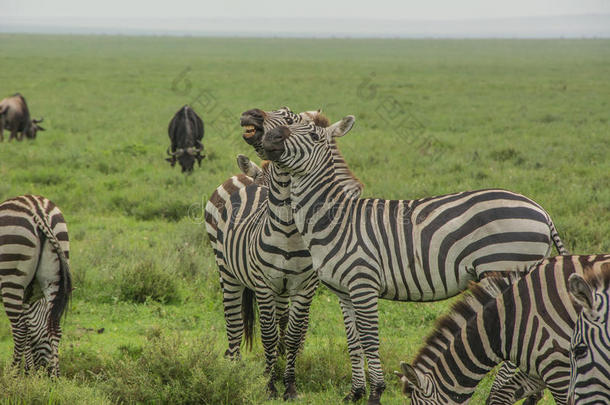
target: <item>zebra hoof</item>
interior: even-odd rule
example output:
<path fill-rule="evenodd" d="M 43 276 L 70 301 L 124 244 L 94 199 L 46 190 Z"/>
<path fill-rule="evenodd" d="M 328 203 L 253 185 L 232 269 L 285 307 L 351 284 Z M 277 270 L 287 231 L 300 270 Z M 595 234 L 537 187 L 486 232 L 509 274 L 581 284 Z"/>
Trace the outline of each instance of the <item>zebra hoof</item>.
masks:
<path fill-rule="evenodd" d="M 363 398 L 366 393 L 366 391 L 365 387 L 358 387 L 356 388 L 352 388 L 352 390 L 344 397 L 343 401 L 346 402 L 356 402 Z"/>
<path fill-rule="evenodd" d="M 283 398 L 285 401 L 297 399 L 297 392 L 295 383 L 289 383 L 286 387 L 286 389 L 283 395 Z"/>
<path fill-rule="evenodd" d="M 268 395 L 270 400 L 276 399 L 278 396 L 278 392 L 273 382 L 273 380 L 272 380 L 268 383 L 267 388 Z"/>
<path fill-rule="evenodd" d="M 381 405 L 380 399 L 382 394 L 385 389 L 385 383 L 383 383 L 375 387 L 371 387 L 371 392 L 369 396 L 369 398 L 367 402 L 367 405 Z"/>

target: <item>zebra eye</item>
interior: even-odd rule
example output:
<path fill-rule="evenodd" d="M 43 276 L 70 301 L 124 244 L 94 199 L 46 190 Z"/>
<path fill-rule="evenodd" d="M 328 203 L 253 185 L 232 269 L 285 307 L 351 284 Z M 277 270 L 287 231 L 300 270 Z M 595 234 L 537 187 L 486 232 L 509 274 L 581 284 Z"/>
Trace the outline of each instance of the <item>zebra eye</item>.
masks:
<path fill-rule="evenodd" d="M 315 132 L 310 132 L 310 135 L 314 141 L 319 141 L 319 135 Z"/>
<path fill-rule="evenodd" d="M 573 348 L 573 355 L 575 359 L 580 359 L 586 356 L 588 350 L 587 346 L 583 345 L 579 345 Z"/>
<path fill-rule="evenodd" d="M 286 118 L 286 122 L 288 125 L 292 125 L 294 122 L 292 118 L 288 117 Z"/>

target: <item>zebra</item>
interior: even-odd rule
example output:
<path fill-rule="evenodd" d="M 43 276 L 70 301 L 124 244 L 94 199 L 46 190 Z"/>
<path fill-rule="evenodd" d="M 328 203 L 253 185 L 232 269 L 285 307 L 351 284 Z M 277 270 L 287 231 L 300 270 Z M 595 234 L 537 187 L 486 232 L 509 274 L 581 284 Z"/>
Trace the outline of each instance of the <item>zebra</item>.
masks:
<path fill-rule="evenodd" d="M 359 398 L 365 391 L 365 379 L 362 359 L 353 354 L 364 351 L 368 364 L 371 389 L 368 404 L 378 404 L 385 386 L 379 357 L 378 298 L 406 301 L 427 301 L 444 299 L 457 294 L 466 288 L 470 280 L 480 279 L 486 272 L 506 268 L 514 268 L 524 272 L 551 252 L 553 243 L 561 255 L 567 253 L 548 214 L 543 208 L 529 198 L 509 191 L 496 189 L 470 191 L 415 200 L 387 200 L 372 198 L 361 199 L 347 194 L 340 187 L 332 162 L 332 155 L 329 144 L 336 136 L 342 136 L 353 127 L 354 117 L 349 116 L 324 129 L 309 122 L 278 127 L 264 134 L 262 144 L 266 158 L 289 171 L 292 183 L 290 197 L 295 222 L 311 254 L 321 282 L 337 294 L 344 311 L 352 369 L 352 387 L 349 396 Z"/>
<path fill-rule="evenodd" d="M 454 304 L 449 314 L 438 320 L 436 328 L 429 336 L 411 364 L 401 362 L 401 372 L 395 372 L 402 382 L 403 393 L 410 395 L 412 404 L 465 404 L 473 394 L 478 383 L 495 365 L 504 360 L 509 360 L 527 374 L 533 381 L 537 380 L 549 389 L 557 404 L 566 404 L 570 379 L 570 339 L 576 326 L 580 305 L 569 299 L 573 295 L 571 279 L 574 275 L 593 274 L 610 265 L 610 254 L 585 256 L 557 256 L 543 260 L 530 272 L 512 284 L 501 278 L 486 278 L 478 284 L 472 283 L 466 297 Z M 494 295 L 485 287 L 487 283 L 495 284 L 500 292 Z"/>
<path fill-rule="evenodd" d="M 267 387 L 272 397 L 278 393 L 274 385 L 274 366 L 277 357 L 278 337 L 276 325 L 279 312 L 280 334 L 285 326 L 285 342 L 287 357 L 284 379 L 285 388 L 284 399 L 296 398 L 295 372 L 296 355 L 303 344 L 309 318 L 309 308 L 318 284 L 316 273 L 312 267 L 312 261 L 294 224 L 288 198 L 290 187 L 290 176 L 274 165 L 265 166 L 267 188 L 254 183 L 237 188 L 232 180 L 233 193 L 219 192 L 217 196 L 212 196 L 206 206 L 206 225 L 214 250 L 220 274 L 229 347 L 226 353 L 229 357 L 235 357 L 239 350 L 242 332 L 251 339 L 252 333 L 243 323 L 253 325 L 253 321 L 242 315 L 240 309 L 254 305 L 251 298 L 254 294 L 259 307 L 261 332 L 266 362 L 265 371 L 271 376 Z M 313 120 L 322 125 L 328 120 L 318 111 L 296 114 L 286 107 L 275 111 L 250 110 L 241 115 L 241 124 L 245 129 L 244 138 L 260 153 L 260 139 L 263 132 L 277 125 Z M 338 149 L 334 145 L 337 168 L 346 174 L 343 180 L 344 187 L 351 192 L 359 192 L 362 186 L 343 165 L 344 161 Z M 286 326 L 281 314 L 288 302 L 289 297 L 290 303 Z M 250 300 L 243 300 L 249 294 Z M 221 199 L 226 203 L 221 206 Z"/>
<path fill-rule="evenodd" d="M 59 376 L 58 346 L 61 336 L 60 318 L 65 314 L 71 296 L 72 286 L 69 264 L 69 241 L 66 223 L 60 209 L 52 202 L 44 197 L 32 195 L 23 195 L 5 201 L 0 204 L 0 290 L 4 307 L 10 322 L 14 344 L 13 366 L 19 366 L 24 360 L 24 368 L 28 370 L 38 367 L 46 367 L 51 375 Z M 36 288 L 40 289 L 43 296 L 30 304 Z"/>
<path fill-rule="evenodd" d="M 569 404 L 589 404 L 610 403 L 610 275 L 610 263 L 606 263 L 599 272 L 586 272 L 583 276 L 577 273 L 571 275 L 569 279 L 569 289 L 573 298 L 582 308 L 577 318 L 570 344 L 570 367 Z"/>

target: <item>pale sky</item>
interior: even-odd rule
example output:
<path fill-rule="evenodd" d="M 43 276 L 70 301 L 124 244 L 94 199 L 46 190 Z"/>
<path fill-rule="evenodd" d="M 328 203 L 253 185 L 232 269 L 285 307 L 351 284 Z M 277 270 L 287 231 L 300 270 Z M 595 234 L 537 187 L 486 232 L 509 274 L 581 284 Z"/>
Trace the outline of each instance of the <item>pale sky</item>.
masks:
<path fill-rule="evenodd" d="M 370 20 L 442 20 L 479 19 L 538 16 L 577 15 L 588 14 L 610 14 L 610 0 L 507 0 L 503 1 L 485 0 L 375 0 L 360 1 L 340 0 L 307 0 L 298 2 L 289 0 L 216 0 L 212 1 L 189 0 L 152 1 L 138 0 L 0 0 L 0 17 L 35 18 L 57 18 L 62 17 L 150 19 L 197 18 L 222 18 L 253 19 L 268 18 L 272 19 L 291 18 L 365 19 Z"/>

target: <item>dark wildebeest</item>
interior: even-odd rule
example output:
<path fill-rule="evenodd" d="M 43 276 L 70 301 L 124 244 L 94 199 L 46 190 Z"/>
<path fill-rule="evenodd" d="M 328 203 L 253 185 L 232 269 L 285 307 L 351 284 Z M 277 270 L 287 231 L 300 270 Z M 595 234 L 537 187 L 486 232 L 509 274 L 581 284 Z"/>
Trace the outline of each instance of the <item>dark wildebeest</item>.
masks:
<path fill-rule="evenodd" d="M 170 123 L 168 130 L 171 146 L 166 150 L 169 156 L 166 160 L 170 162 L 173 168 L 177 160 L 180 164 L 182 168 L 182 172 L 192 172 L 195 160 L 196 159 L 199 165 L 204 156 L 200 155 L 203 149 L 202 139 L 204 134 L 204 125 L 202 120 L 194 111 L 191 107 L 185 105 L 175 114 Z"/>
<path fill-rule="evenodd" d="M 21 142 L 24 134 L 29 139 L 36 139 L 37 130 L 44 131 L 44 127 L 37 125 L 43 121 L 43 118 L 38 120 L 30 118 L 30 115 L 25 98 L 19 92 L 0 101 L 0 142 L 2 142 L 4 137 L 3 134 L 5 128 L 11 131 L 9 141 L 15 138 Z"/>

